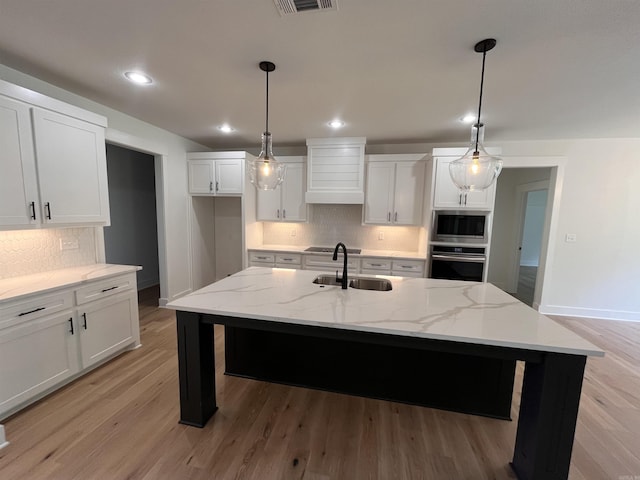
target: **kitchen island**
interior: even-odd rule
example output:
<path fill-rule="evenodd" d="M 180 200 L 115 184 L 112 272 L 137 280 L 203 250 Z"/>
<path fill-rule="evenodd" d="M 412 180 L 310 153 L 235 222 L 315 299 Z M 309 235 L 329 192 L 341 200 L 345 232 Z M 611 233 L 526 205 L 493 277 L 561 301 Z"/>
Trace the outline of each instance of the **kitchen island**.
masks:
<path fill-rule="evenodd" d="M 225 324 L 225 357 L 227 374 L 402 401 L 504 418 L 504 404 L 511 401 L 515 360 L 526 361 L 525 372 L 512 465 L 520 479 L 567 479 L 586 357 L 604 355 L 598 348 L 490 284 L 428 279 L 390 277 L 393 289 L 389 292 L 348 289 L 311 283 L 319 272 L 251 267 L 166 305 L 177 311 L 181 423 L 203 427 L 216 410 L 212 324 Z"/>

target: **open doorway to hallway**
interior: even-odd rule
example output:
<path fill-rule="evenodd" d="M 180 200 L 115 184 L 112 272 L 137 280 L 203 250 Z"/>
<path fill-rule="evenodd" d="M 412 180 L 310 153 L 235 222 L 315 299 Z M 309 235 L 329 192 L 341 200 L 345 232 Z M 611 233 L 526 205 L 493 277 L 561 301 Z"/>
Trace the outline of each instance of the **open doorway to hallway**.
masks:
<path fill-rule="evenodd" d="M 138 272 L 138 290 L 160 285 L 158 246 L 158 225 L 156 203 L 156 186 L 154 156 L 107 143 L 107 169 L 109 190 L 111 225 L 104 228 L 105 259 L 107 263 L 139 265 L 144 268 Z"/>
<path fill-rule="evenodd" d="M 553 198 L 549 198 L 550 182 L 552 167 L 541 168 L 505 168 L 498 179 L 492 229 L 488 281 L 516 297 L 530 306 L 536 306 L 536 290 L 542 288 L 542 283 L 538 276 L 544 238 L 545 229 L 549 221 L 547 204 L 553 202 Z"/>

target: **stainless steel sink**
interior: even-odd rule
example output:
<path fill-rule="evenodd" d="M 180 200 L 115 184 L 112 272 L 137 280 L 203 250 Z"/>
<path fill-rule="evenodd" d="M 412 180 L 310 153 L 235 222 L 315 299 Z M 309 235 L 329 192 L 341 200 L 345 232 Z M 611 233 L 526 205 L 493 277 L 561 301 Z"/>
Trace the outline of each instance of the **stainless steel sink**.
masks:
<path fill-rule="evenodd" d="M 336 280 L 336 275 L 324 274 L 325 275 L 320 275 L 315 278 L 312 283 L 322 285 L 341 286 L 341 282 L 340 280 Z"/>
<path fill-rule="evenodd" d="M 370 290 L 381 291 L 388 291 L 392 290 L 392 285 L 390 281 L 386 279 L 377 278 L 373 278 L 359 277 L 351 280 L 349 286 L 356 289 Z"/>
<path fill-rule="evenodd" d="M 386 279 L 366 277 L 358 277 L 350 280 L 349 285 L 352 288 L 365 290 L 384 291 L 388 291 L 392 290 L 392 285 L 390 281 Z M 312 283 L 320 285 L 341 286 L 341 281 L 336 279 L 335 275 L 327 274 L 316 276 Z"/>

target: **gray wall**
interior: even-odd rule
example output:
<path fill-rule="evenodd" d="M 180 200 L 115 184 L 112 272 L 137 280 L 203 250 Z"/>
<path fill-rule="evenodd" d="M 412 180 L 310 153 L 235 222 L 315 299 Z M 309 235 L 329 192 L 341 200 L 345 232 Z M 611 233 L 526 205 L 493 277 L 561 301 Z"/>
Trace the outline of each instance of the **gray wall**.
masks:
<path fill-rule="evenodd" d="M 154 156 L 107 144 L 107 164 L 111 221 L 111 226 L 104 228 L 105 249 L 107 263 L 139 265 L 144 268 L 138 272 L 138 289 L 140 289 L 159 284 L 158 247 Z"/>

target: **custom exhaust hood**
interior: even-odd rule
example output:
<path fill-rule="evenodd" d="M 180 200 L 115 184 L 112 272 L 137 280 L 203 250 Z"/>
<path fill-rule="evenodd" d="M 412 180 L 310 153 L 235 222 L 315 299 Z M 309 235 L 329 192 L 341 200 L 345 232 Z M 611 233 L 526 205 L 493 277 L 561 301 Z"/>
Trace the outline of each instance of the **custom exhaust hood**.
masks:
<path fill-rule="evenodd" d="M 317 204 L 364 204 L 364 153 L 366 141 L 366 137 L 337 137 L 335 138 L 315 138 L 307 139 L 307 190 L 305 196 L 306 203 Z"/>

